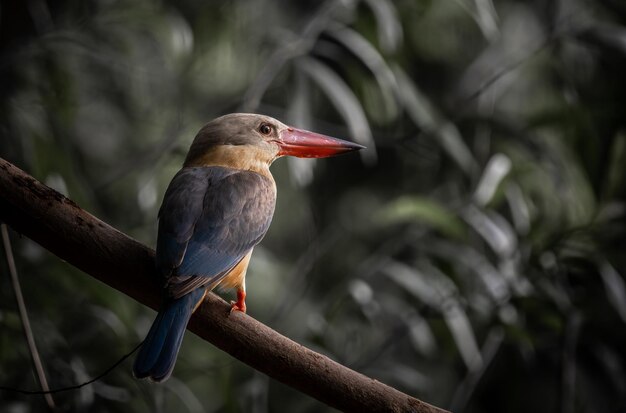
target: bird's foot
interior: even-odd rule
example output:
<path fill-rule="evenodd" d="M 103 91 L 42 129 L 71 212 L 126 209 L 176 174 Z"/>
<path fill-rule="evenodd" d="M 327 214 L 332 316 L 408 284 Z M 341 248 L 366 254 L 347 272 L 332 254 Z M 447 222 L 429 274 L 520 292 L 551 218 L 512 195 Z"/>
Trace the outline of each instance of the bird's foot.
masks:
<path fill-rule="evenodd" d="M 246 294 L 244 290 L 237 290 L 237 301 L 232 301 L 230 302 L 231 306 L 231 308 L 230 312 L 236 311 L 240 311 L 244 313 L 246 313 L 246 307 L 245 300 Z"/>

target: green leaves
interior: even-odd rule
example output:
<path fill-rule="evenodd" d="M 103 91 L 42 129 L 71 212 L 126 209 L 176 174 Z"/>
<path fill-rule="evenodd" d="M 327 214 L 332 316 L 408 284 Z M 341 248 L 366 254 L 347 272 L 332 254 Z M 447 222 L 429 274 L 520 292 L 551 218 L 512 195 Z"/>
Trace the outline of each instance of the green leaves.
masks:
<path fill-rule="evenodd" d="M 311 58 L 302 58 L 299 66 L 300 70 L 304 71 L 324 92 L 347 124 L 352 138 L 370 149 L 362 151 L 362 155 L 367 162 L 375 162 L 376 157 L 375 146 L 366 116 L 357 98 L 344 81 L 334 72 L 321 62 Z"/>
<path fill-rule="evenodd" d="M 377 214 L 376 219 L 381 225 L 410 224 L 416 224 L 431 228 L 439 231 L 444 235 L 455 238 L 462 238 L 466 231 L 465 226 L 461 220 L 445 206 L 435 200 L 416 196 L 404 196 L 391 202 L 383 207 Z"/>

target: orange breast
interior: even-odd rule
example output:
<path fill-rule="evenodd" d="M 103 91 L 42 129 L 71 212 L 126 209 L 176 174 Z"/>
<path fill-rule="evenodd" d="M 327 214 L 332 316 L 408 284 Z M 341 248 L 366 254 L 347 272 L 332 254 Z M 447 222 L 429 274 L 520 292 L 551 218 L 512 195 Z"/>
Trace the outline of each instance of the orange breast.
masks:
<path fill-rule="evenodd" d="M 249 252 L 221 281 L 218 285 L 221 288 L 227 289 L 232 288 L 239 288 L 245 286 L 245 278 L 252 251 Z"/>

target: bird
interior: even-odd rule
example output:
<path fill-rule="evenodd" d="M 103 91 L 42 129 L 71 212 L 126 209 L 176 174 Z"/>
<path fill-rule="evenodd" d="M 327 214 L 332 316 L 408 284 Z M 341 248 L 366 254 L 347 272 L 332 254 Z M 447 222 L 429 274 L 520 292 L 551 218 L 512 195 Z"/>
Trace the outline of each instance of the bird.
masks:
<path fill-rule="evenodd" d="M 165 381 L 171 376 L 189 319 L 202 302 L 207 292 L 217 287 L 236 290 L 237 301 L 231 301 L 231 311 L 246 312 L 246 290 L 245 277 L 253 249 L 262 239 L 269 228 L 275 209 L 277 187 L 269 168 L 273 161 L 283 156 L 310 158 L 322 158 L 362 149 L 362 145 L 286 125 L 271 117 L 257 114 L 233 113 L 216 118 L 202 127 L 192 142 L 181 169 L 174 176 L 165 192 L 158 216 L 158 230 L 155 261 L 157 272 L 163 281 L 163 302 L 134 362 L 133 373 L 136 378 L 146 378 L 155 382 Z"/>

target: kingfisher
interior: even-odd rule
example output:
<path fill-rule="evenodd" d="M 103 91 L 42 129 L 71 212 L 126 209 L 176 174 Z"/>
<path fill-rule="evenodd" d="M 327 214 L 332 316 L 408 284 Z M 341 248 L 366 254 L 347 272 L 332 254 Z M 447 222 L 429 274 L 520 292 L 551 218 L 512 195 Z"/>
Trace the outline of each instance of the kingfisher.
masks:
<path fill-rule="evenodd" d="M 156 267 L 164 282 L 164 301 L 142 345 L 133 367 L 134 376 L 160 382 L 166 380 L 172 373 L 189 319 L 202 302 L 207 292 L 217 287 L 236 290 L 237 300 L 231 302 L 231 311 L 246 312 L 246 290 L 245 277 L 253 249 L 263 238 L 269 227 L 274 213 L 276 198 L 276 183 L 269 169 L 274 160 L 283 156 L 314 158 L 328 157 L 365 148 L 358 144 L 288 126 L 271 117 L 255 114 L 235 113 L 216 118 L 201 128 L 192 143 L 181 170 L 174 176 L 165 193 L 158 217 L 158 234 L 156 250 Z"/>

